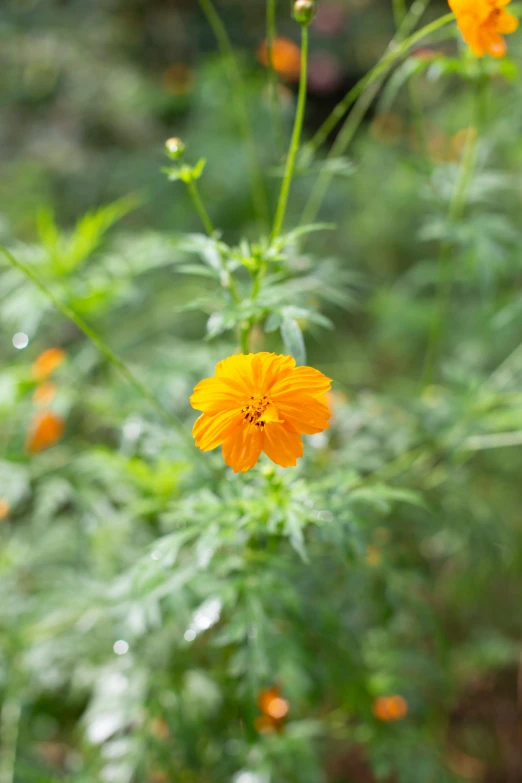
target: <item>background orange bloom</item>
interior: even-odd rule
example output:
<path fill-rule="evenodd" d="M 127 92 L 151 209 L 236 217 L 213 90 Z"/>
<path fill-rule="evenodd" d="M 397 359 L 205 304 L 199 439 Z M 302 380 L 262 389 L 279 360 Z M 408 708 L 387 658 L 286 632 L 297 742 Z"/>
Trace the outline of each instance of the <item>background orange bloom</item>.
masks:
<path fill-rule="evenodd" d="M 27 441 L 27 449 L 29 453 L 36 454 L 54 445 L 61 439 L 64 429 L 64 419 L 51 412 L 44 412 L 36 415 L 32 421 Z"/>
<path fill-rule="evenodd" d="M 48 349 L 39 355 L 33 364 L 32 371 L 33 378 L 37 381 L 44 381 L 66 360 L 66 354 L 64 350 L 60 348 L 55 347 Z"/>
<path fill-rule="evenodd" d="M 406 701 L 401 695 L 392 695 L 379 697 L 374 701 L 372 709 L 373 713 L 379 720 L 387 722 L 401 720 L 408 714 L 408 706 Z"/>
<path fill-rule="evenodd" d="M 301 52 L 299 46 L 289 39 L 282 37 L 278 37 L 273 41 L 272 54 L 272 64 L 275 71 L 282 77 L 291 81 L 295 81 L 299 78 L 301 63 Z M 258 59 L 263 65 L 268 66 L 268 50 L 267 43 L 265 40 L 258 49 Z"/>

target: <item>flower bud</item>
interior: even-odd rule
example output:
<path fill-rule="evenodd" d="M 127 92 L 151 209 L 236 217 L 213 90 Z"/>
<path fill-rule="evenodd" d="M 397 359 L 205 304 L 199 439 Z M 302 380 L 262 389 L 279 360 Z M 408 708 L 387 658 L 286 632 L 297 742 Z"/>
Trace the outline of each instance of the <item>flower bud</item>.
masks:
<path fill-rule="evenodd" d="M 184 154 L 185 148 L 185 144 L 181 139 L 176 137 L 172 137 L 167 140 L 165 144 L 166 152 L 169 157 L 173 160 L 179 159 Z"/>
<path fill-rule="evenodd" d="M 295 20 L 300 24 L 306 26 L 310 24 L 315 14 L 316 8 L 316 4 L 315 0 L 295 0 L 293 8 L 293 15 Z"/>

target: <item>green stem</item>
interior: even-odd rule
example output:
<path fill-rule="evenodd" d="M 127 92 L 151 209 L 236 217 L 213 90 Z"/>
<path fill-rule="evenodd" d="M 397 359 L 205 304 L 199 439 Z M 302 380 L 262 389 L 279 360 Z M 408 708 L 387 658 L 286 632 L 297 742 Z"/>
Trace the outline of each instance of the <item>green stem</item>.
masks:
<path fill-rule="evenodd" d="M 249 337 L 251 329 L 251 323 L 247 323 L 249 324 L 241 328 L 240 336 L 241 350 L 243 354 L 249 354 Z"/>
<path fill-rule="evenodd" d="M 274 41 L 276 37 L 276 12 L 277 0 L 267 0 L 266 11 L 266 34 L 267 56 L 267 64 L 269 76 L 269 87 L 272 121 L 274 129 L 276 145 L 278 149 L 282 146 L 282 130 L 279 101 L 278 98 L 278 82 L 273 60 L 273 51 Z"/>
<path fill-rule="evenodd" d="M 196 210 L 209 237 L 213 237 L 216 230 L 212 222 L 201 198 L 198 188 L 195 181 L 191 180 L 186 183 L 190 195 Z M 219 252 L 222 270 L 225 276 L 227 286 L 233 299 L 236 303 L 240 303 L 241 300 L 237 289 L 235 279 L 229 270 L 222 252 Z"/>
<path fill-rule="evenodd" d="M 453 260 L 452 255 L 452 237 L 450 236 L 441 246 L 438 265 L 439 273 L 438 280 L 436 309 L 430 331 L 429 343 L 424 366 L 422 381 L 422 385 L 430 385 L 433 381 L 433 377 L 443 335 L 444 324 L 447 319 L 451 297 Z M 478 135 L 476 127 L 470 127 L 468 134 L 457 181 L 450 204 L 447 217 L 448 230 L 451 235 L 462 214 L 466 202 L 466 198 L 475 167 Z"/>
<path fill-rule="evenodd" d="M 375 97 L 380 87 L 380 83 L 374 83 L 362 94 L 349 115 L 331 149 L 328 159 L 342 156 L 355 136 L 364 117 Z M 323 168 L 313 189 L 306 205 L 300 223 L 305 225 L 313 223 L 330 185 L 333 176 L 331 172 Z"/>
<path fill-rule="evenodd" d="M 399 28 L 403 20 L 406 15 L 406 5 L 405 0 L 392 0 L 393 4 L 393 9 L 394 21 L 396 29 L 400 29 Z"/>
<path fill-rule="evenodd" d="M 192 180 L 187 181 L 187 187 L 195 208 L 208 235 L 211 236 L 215 233 L 215 228 L 212 222 L 200 196 L 196 183 Z"/>
<path fill-rule="evenodd" d="M 0 720 L 1 730 L 1 747 L 2 751 L 0 755 L 0 783 L 14 783 L 15 777 L 15 770 L 20 721 L 22 710 L 20 700 L 8 696 L 4 702 L 1 712 Z"/>
<path fill-rule="evenodd" d="M 244 84 L 226 28 L 215 8 L 212 0 L 199 0 L 199 4 L 216 38 L 220 52 L 227 66 L 230 81 L 234 86 L 233 95 L 239 128 L 246 148 L 251 181 L 251 192 L 253 204 L 259 218 L 264 224 L 269 224 L 269 216 L 268 203 L 262 174 L 258 159 L 257 152 L 252 129 L 248 114 Z"/>
<path fill-rule="evenodd" d="M 347 94 L 353 98 L 347 106 L 346 101 L 342 102 L 343 108 L 342 115 L 355 100 L 355 106 L 347 118 L 335 142 L 332 147 L 311 194 L 302 216 L 300 224 L 306 224 L 314 221 L 334 175 L 327 163 L 332 159 L 344 155 L 356 133 L 383 80 L 395 62 L 422 39 L 454 20 L 454 14 L 450 13 L 431 23 L 400 43 L 393 51 L 383 57 L 371 71 Z M 327 130 L 326 136 L 337 122 L 336 118 L 332 126 Z M 312 145 L 316 145 L 318 134 L 312 141 Z M 318 133 L 322 134 L 327 123 Z"/>
<path fill-rule="evenodd" d="M 167 420 L 179 434 L 183 441 L 193 449 L 193 442 L 188 436 L 182 422 L 158 400 L 134 374 L 131 370 L 112 350 L 92 328 L 73 310 L 67 305 L 60 301 L 34 270 L 11 254 L 6 248 L 0 245 L 0 251 L 14 268 L 18 270 L 34 284 L 52 303 L 64 316 L 70 320 L 85 334 L 101 353 L 139 393 L 153 405 L 163 418 Z"/>
<path fill-rule="evenodd" d="M 279 235 L 283 225 L 292 181 L 295 168 L 296 158 L 299 148 L 305 113 L 307 86 L 308 52 L 309 33 L 307 25 L 302 25 L 301 44 L 301 60 L 300 79 L 295 121 L 284 173 L 277 209 L 271 236 L 272 243 Z"/>
<path fill-rule="evenodd" d="M 384 55 L 377 63 L 344 97 L 334 108 L 331 113 L 318 130 L 307 146 L 307 151 L 312 155 L 322 145 L 358 98 L 373 82 L 381 77 L 385 77 L 397 60 L 405 54 L 422 39 L 455 19 L 453 14 L 448 14 L 429 24 L 409 37 L 404 37 L 421 16 L 428 4 L 429 0 L 418 0 L 411 8 L 400 29 L 390 43 Z"/>

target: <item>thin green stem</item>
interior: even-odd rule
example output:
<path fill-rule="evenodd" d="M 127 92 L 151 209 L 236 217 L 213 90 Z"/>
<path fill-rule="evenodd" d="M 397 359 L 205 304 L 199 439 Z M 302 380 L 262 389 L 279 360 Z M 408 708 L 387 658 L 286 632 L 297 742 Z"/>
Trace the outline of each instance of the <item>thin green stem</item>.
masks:
<path fill-rule="evenodd" d="M 373 83 L 359 98 L 343 126 L 331 149 L 328 159 L 339 157 L 345 152 L 358 130 L 364 118 L 380 87 L 380 83 Z M 331 183 L 332 175 L 331 171 L 323 168 L 309 198 L 302 215 L 301 224 L 305 225 L 313 223 Z"/>
<path fill-rule="evenodd" d="M 303 213 L 301 224 L 306 224 L 314 221 L 334 175 L 333 171 L 328 165 L 330 160 L 345 154 L 380 87 L 381 83 L 395 62 L 421 40 L 454 20 L 454 14 L 450 13 L 427 25 L 423 28 L 397 45 L 393 51 L 385 55 L 369 73 L 348 94 L 350 101 L 347 106 L 346 101 L 342 102 L 341 116 L 347 111 L 351 104 L 355 103 L 327 157 Z M 312 141 L 312 145 L 316 145 L 318 137 L 321 141 L 322 137 L 317 135 Z M 337 117 L 327 131 L 326 136 L 337 122 Z M 322 134 L 327 123 L 318 133 Z"/>
<path fill-rule="evenodd" d="M 276 146 L 279 150 L 282 145 L 282 129 L 279 100 L 278 97 L 278 82 L 273 60 L 274 43 L 276 36 L 276 14 L 277 0 L 267 0 L 266 9 L 266 35 L 267 57 L 267 63 L 269 78 L 269 89 L 272 120 L 274 131 Z"/>
<path fill-rule="evenodd" d="M 279 235 L 283 226 L 291 186 L 295 168 L 296 159 L 299 148 L 305 113 L 307 88 L 308 54 L 309 33 L 306 25 L 301 26 L 301 63 L 299 88 L 296 112 L 293 131 L 286 163 L 281 189 L 271 236 L 271 241 L 275 240 Z"/>
<path fill-rule="evenodd" d="M 63 315 L 74 323 L 88 338 L 97 348 L 104 357 L 113 365 L 135 390 L 152 404 L 162 417 L 166 419 L 178 433 L 184 442 L 193 449 L 193 443 L 187 434 L 183 423 L 154 396 L 144 384 L 137 378 L 129 367 L 112 350 L 103 340 L 72 308 L 60 301 L 34 270 L 18 259 L 4 247 L 0 245 L 0 252 L 4 255 L 11 265 L 32 281 L 35 286 L 42 292 Z"/>
<path fill-rule="evenodd" d="M 249 353 L 249 339 L 251 327 L 250 321 L 247 325 L 242 327 L 240 333 L 240 337 L 241 351 L 244 355 Z"/>
<path fill-rule="evenodd" d="M 409 37 L 405 37 L 416 24 L 427 7 L 429 0 L 418 0 L 412 6 L 400 29 L 392 40 L 383 56 L 376 64 L 341 100 L 334 108 L 329 116 L 320 127 L 307 146 L 307 152 L 313 154 L 325 141 L 362 93 L 376 80 L 387 75 L 393 65 L 399 59 L 421 40 L 455 19 L 453 14 L 448 14 L 429 24 Z"/>
<path fill-rule="evenodd" d="M 233 95 L 238 124 L 246 150 L 251 181 L 251 192 L 253 204 L 259 219 L 268 226 L 269 216 L 268 202 L 262 173 L 259 162 L 251 124 L 248 114 L 245 88 L 243 81 L 226 28 L 216 10 L 212 0 L 199 0 L 199 4 L 215 36 L 219 49 L 228 69 L 230 81 L 234 86 Z"/>
<path fill-rule="evenodd" d="M 393 9 L 394 21 L 396 29 L 400 29 L 399 28 L 403 20 L 406 15 L 406 5 L 405 0 L 392 0 L 393 4 Z"/>
<path fill-rule="evenodd" d="M 210 237 L 214 234 L 215 228 L 203 203 L 196 184 L 193 180 L 187 181 L 187 188 L 196 210 L 207 233 Z"/>
<path fill-rule="evenodd" d="M 1 744 L 0 763 L 0 783 L 14 783 L 20 720 L 22 711 L 20 699 L 13 697 L 12 699 L 8 693 L 2 708 L 0 717 L 1 733 L 0 740 Z"/>
<path fill-rule="evenodd" d="M 425 164 L 429 164 L 429 160 L 426 154 L 426 137 L 423 122 L 422 106 L 414 84 L 415 74 L 409 78 L 407 87 L 410 107 L 410 111 L 415 138 L 423 164 L 429 174 L 429 167 Z M 399 34 L 401 26 L 407 14 L 407 12 L 405 0 L 393 0 L 393 9 L 395 28 Z"/>
<path fill-rule="evenodd" d="M 216 230 L 212 222 L 201 198 L 198 188 L 194 180 L 190 180 L 187 184 L 187 188 L 196 210 L 209 237 L 213 237 Z M 236 303 L 240 303 L 241 300 L 237 289 L 235 280 L 233 276 L 230 272 L 226 263 L 223 253 L 219 253 L 222 269 L 226 282 L 228 288 L 232 297 Z"/>

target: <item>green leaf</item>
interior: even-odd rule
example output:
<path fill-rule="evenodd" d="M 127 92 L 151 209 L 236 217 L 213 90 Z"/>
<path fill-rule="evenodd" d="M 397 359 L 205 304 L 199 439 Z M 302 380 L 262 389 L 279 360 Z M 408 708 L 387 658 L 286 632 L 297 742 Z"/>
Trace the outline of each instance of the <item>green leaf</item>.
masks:
<path fill-rule="evenodd" d="M 301 329 L 295 319 L 285 318 L 281 325 L 281 333 L 286 353 L 292 356 L 298 365 L 306 365 L 306 349 Z"/>

